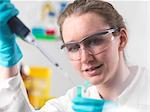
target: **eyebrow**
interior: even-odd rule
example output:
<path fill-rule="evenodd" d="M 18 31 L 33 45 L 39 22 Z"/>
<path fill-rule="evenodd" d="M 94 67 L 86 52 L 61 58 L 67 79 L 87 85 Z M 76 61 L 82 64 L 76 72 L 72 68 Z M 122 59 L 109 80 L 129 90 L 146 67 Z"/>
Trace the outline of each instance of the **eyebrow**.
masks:
<path fill-rule="evenodd" d="M 109 33 L 109 30 L 113 29 L 112 30 L 115 28 L 109 28 L 111 29 L 105 29 L 105 31 L 97 32 L 97 33 L 85 36 L 85 37 L 78 41 L 72 40 L 65 43 L 65 44 L 78 43 L 79 43 L 87 39 L 88 38 L 93 37 L 91 36 L 101 35 Z M 115 29 L 115 30 L 116 30 L 117 29 Z"/>
<path fill-rule="evenodd" d="M 88 38 L 95 37 L 93 36 L 101 35 L 109 33 L 108 31 L 104 31 L 102 32 L 98 32 L 89 36 L 84 37 L 84 38 L 77 42 L 79 42 L 79 43 L 87 39 Z"/>
<path fill-rule="evenodd" d="M 102 31 L 104 32 L 100 32 L 90 35 L 91 36 L 86 36 L 82 39 L 79 41 L 72 40 L 65 43 L 65 45 L 70 44 L 74 44 L 79 43 L 87 39 L 88 38 L 90 38 L 94 36 L 106 34 L 109 32 L 107 31 Z"/>

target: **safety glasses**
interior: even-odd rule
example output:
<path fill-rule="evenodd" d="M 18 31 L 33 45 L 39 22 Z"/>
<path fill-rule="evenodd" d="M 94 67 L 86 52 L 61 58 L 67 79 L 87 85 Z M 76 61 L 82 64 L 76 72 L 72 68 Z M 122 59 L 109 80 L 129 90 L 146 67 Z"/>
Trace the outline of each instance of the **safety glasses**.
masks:
<path fill-rule="evenodd" d="M 76 61 L 81 59 L 81 49 L 83 49 L 83 48 L 87 50 L 90 53 L 96 55 L 102 52 L 108 47 L 110 42 L 114 39 L 114 36 L 110 36 L 108 35 L 116 31 L 118 29 L 116 28 L 111 28 L 109 29 L 105 29 L 104 31 L 100 32 L 94 34 L 84 38 L 81 40 L 77 42 L 70 42 L 64 43 L 61 47 L 61 49 L 66 49 L 69 57 L 71 60 L 75 60 Z"/>

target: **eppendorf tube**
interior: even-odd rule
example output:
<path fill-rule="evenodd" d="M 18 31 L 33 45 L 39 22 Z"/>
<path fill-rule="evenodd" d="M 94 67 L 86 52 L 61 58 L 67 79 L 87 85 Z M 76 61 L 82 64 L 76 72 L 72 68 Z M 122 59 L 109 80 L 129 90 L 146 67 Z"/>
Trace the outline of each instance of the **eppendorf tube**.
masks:
<path fill-rule="evenodd" d="M 79 97 L 88 97 L 89 95 L 88 91 L 87 90 L 90 85 L 91 85 L 89 81 L 85 81 L 82 87 L 82 85 L 77 86 L 76 96 Z"/>

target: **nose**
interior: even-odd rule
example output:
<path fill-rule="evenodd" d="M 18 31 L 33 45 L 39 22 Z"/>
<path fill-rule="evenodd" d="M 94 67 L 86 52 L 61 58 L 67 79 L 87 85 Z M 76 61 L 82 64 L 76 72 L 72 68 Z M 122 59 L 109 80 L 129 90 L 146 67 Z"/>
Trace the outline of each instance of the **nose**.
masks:
<path fill-rule="evenodd" d="M 81 59 L 81 63 L 89 64 L 89 63 L 93 62 L 94 58 L 94 56 L 90 50 L 83 47 L 81 47 L 80 52 Z"/>

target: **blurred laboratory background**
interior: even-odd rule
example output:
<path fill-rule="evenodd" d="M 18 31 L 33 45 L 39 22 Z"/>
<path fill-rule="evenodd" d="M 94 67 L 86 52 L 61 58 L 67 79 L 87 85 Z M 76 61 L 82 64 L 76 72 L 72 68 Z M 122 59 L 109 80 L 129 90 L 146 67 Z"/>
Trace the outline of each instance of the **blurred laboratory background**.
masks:
<path fill-rule="evenodd" d="M 80 78 L 79 74 L 75 71 L 73 67 L 70 63 L 64 51 L 61 51 L 60 47 L 62 43 L 59 34 L 59 29 L 57 25 L 57 18 L 64 9 L 68 3 L 72 1 L 62 0 L 64 1 L 51 0 L 47 1 L 43 0 L 13 0 L 13 2 L 20 12 L 18 16 L 31 30 L 33 35 L 35 36 L 42 48 L 46 51 L 53 61 L 55 60 L 62 67 L 63 71 L 56 68 L 53 64 L 48 62 L 48 60 L 33 46 L 26 43 L 19 38 L 16 39 L 22 51 L 24 56 L 21 62 L 21 69 L 20 71 L 22 76 L 31 102 L 35 108 L 39 108 L 43 105 L 46 100 L 64 95 L 68 89 L 79 84 L 83 84 L 84 80 Z M 129 42 L 126 49 L 126 57 L 129 64 L 137 64 L 141 66 L 146 66 L 146 67 L 150 66 L 149 64 L 150 60 L 148 57 L 150 57 L 150 44 L 149 46 L 150 40 L 148 36 L 150 28 L 149 22 L 150 18 L 150 2 L 145 0 L 146 1 L 123 1 L 110 1 L 118 10 L 125 20 L 125 23 L 128 29 Z"/>

